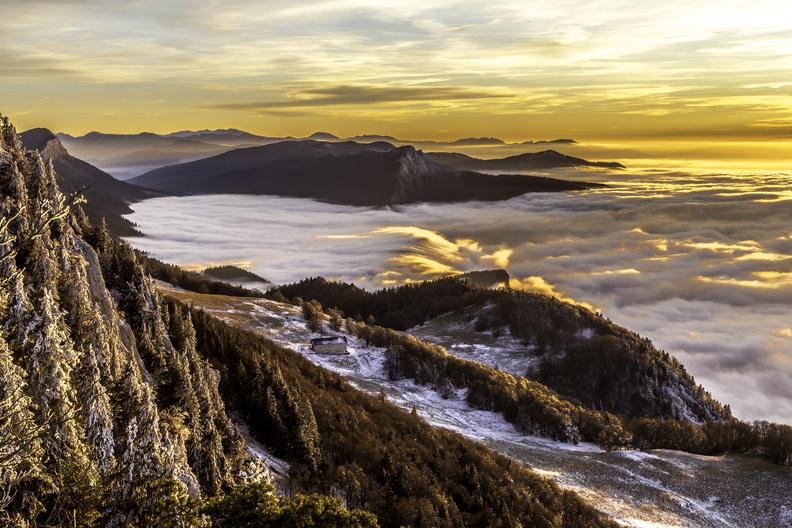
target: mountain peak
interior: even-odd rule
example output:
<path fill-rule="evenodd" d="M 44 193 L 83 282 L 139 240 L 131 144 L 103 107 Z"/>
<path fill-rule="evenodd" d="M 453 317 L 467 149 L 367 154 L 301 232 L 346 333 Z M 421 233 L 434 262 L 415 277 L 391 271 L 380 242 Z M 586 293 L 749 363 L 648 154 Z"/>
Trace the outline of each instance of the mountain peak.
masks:
<path fill-rule="evenodd" d="M 24 144 L 28 148 L 39 151 L 44 159 L 52 160 L 53 161 L 63 156 L 68 155 L 68 153 L 58 137 L 51 130 L 44 128 L 36 128 L 23 132 L 20 136 Z"/>
<path fill-rule="evenodd" d="M 336 140 L 340 138 L 333 134 L 326 132 L 318 131 L 311 134 L 307 139 L 328 141 L 329 140 Z"/>
<path fill-rule="evenodd" d="M 463 138 L 453 141 L 453 144 L 460 145 L 481 145 L 500 144 L 504 144 L 504 141 L 498 138 L 492 137 L 469 137 L 467 138 Z"/>
<path fill-rule="evenodd" d="M 214 136 L 245 137 L 254 136 L 253 134 L 236 128 L 228 128 L 224 129 L 217 129 L 187 130 L 183 130 L 166 134 L 163 137 L 188 138 L 195 136 Z"/>

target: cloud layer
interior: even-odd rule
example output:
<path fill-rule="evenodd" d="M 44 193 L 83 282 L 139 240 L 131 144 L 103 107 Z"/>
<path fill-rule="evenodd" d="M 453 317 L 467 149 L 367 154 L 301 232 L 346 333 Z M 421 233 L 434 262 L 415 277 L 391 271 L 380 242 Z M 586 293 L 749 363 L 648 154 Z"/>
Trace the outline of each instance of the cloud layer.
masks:
<path fill-rule="evenodd" d="M 580 194 L 530 194 L 504 202 L 439 205 L 419 204 L 390 209 L 365 209 L 317 203 L 309 200 L 246 196 L 204 196 L 154 199 L 136 205 L 132 218 L 148 236 L 133 240 L 135 245 L 169 261 L 194 265 L 248 260 L 256 272 L 279 283 L 316 275 L 347 280 L 371 288 L 475 269 L 505 267 L 515 279 L 515 284 L 596 307 L 615 321 L 641 333 L 681 359 L 700 382 L 744 418 L 765 418 L 792 422 L 792 242 L 792 213 L 789 174 L 697 173 L 650 171 L 628 174 L 589 173 L 560 175 L 609 181 L 609 188 Z"/>

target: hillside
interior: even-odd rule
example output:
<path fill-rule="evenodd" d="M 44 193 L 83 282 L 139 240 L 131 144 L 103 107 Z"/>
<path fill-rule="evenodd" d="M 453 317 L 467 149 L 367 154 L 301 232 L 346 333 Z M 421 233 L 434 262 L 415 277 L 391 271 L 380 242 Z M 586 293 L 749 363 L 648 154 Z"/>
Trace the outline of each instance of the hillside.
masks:
<path fill-rule="evenodd" d="M 478 288 L 463 281 L 451 278 L 370 293 L 347 284 L 311 279 L 295 284 L 279 287 L 276 291 L 287 298 L 315 299 L 325 306 L 337 308 L 346 313 L 372 319 L 380 325 L 398 330 L 405 330 L 428 323 L 439 316 L 469 310 L 476 331 L 507 333 L 517 339 L 521 353 L 527 359 L 533 359 L 534 368 L 516 374 L 538 380 L 561 394 L 592 408 L 627 417 L 671 418 L 700 422 L 729 418 L 729 412 L 697 386 L 681 365 L 665 353 L 657 350 L 646 340 L 585 309 L 540 294 Z"/>
<path fill-rule="evenodd" d="M 245 446 L 217 392 L 216 373 L 196 354 L 190 319 L 181 312 L 163 320 L 157 294 L 137 263 L 130 248 L 115 258 L 124 267 L 123 282 L 109 289 L 101 273 L 110 263 L 84 241 L 86 225 L 67 210 L 54 173 L 48 169 L 38 151 L 26 151 L 6 120 L 0 132 L 0 191 L 3 201 L 0 229 L 0 318 L 3 330 L 0 339 L 3 384 L 0 388 L 0 451 L 2 455 L 0 525 L 39 526 L 143 525 L 178 513 L 191 500 L 222 493 L 241 482 L 241 474 L 266 476 L 266 468 L 246 453 Z"/>
<path fill-rule="evenodd" d="M 577 497 L 520 465 L 457 434 L 433 428 L 417 416 L 350 386 L 338 375 L 309 363 L 299 354 L 259 336 L 233 328 L 200 311 L 161 298 L 130 246 L 69 211 L 53 174 L 37 151 L 26 152 L 12 126 L 5 119 L 0 130 L 0 324 L 0 455 L 0 525 L 20 527 L 47 526 L 248 526 L 252 519 L 264 526 L 479 526 L 606 527 L 616 526 Z M 276 457 L 280 468 L 288 465 L 289 498 L 275 496 L 265 465 Z M 234 421 L 244 419 L 255 444 L 244 437 Z M 375 516 L 348 508 L 368 509 Z"/>
<path fill-rule="evenodd" d="M 482 270 L 468 272 L 454 276 L 458 280 L 467 281 L 470 285 L 481 288 L 490 288 L 508 285 L 510 281 L 510 277 L 507 271 L 500 269 Z"/>
<path fill-rule="evenodd" d="M 672 356 L 653 347 L 650 341 L 586 309 L 541 294 L 503 289 L 495 290 L 478 288 L 463 280 L 450 278 L 369 292 L 352 285 L 315 278 L 271 290 L 272 299 L 310 301 L 370 323 L 355 330 L 361 338 L 389 348 L 394 380 L 403 376 L 439 389 L 446 386 L 466 389 L 469 404 L 498 411 L 519 429 L 575 442 L 575 437 L 612 447 L 663 448 L 711 454 L 735 451 L 761 454 L 782 465 L 792 465 L 792 426 L 764 422 L 744 423 L 731 416 L 730 408 L 713 399 Z M 438 349 L 390 329 L 404 330 L 447 347 Z M 448 352 L 465 362 L 449 361 Z M 388 328 L 372 328 L 371 322 Z"/>
<path fill-rule="evenodd" d="M 202 273 L 212 278 L 229 282 L 250 283 L 261 283 L 265 284 L 270 282 L 268 280 L 248 270 L 232 265 L 224 265 L 222 266 L 216 266 L 205 268 Z"/>
<path fill-rule="evenodd" d="M 631 450 L 606 450 L 590 443 L 570 444 L 526 434 L 495 410 L 479 407 L 480 400 L 469 397 L 472 390 L 435 383 L 393 376 L 392 354 L 371 335 L 372 341 L 357 337 L 361 324 L 352 320 L 339 323 L 331 309 L 321 317 L 321 330 L 311 316 L 316 312 L 299 306 L 273 300 L 197 294 L 166 286 L 162 287 L 164 295 L 206 311 L 235 327 L 247 330 L 297 352 L 314 365 L 336 373 L 353 386 L 372 394 L 382 394 L 390 402 L 421 417 L 433 426 L 457 432 L 517 461 L 527 464 L 567 488 L 576 490 L 599 509 L 628 526 L 683 526 L 691 528 L 732 528 L 736 526 L 771 528 L 786 526 L 792 518 L 792 511 L 786 508 L 786 499 L 792 468 L 779 466 L 761 458 L 742 455 L 708 456 L 665 450 L 642 452 Z M 330 355 L 312 352 L 309 340 L 320 335 L 344 335 L 347 340 L 347 355 Z M 446 349 L 445 363 L 465 350 L 466 336 L 459 333 Z M 432 366 L 424 371 L 432 376 Z"/>
<path fill-rule="evenodd" d="M 496 159 L 480 159 L 459 153 L 437 152 L 432 152 L 425 154 L 428 158 L 439 163 L 461 170 L 484 171 L 520 171 L 569 167 L 596 167 L 616 169 L 626 168 L 619 162 L 605 162 L 591 161 L 566 155 L 554 150 L 543 150 L 545 151 L 527 153 Z"/>
<path fill-rule="evenodd" d="M 529 192 L 581 190 L 592 185 L 546 178 L 506 175 L 492 176 L 466 171 L 459 171 L 433 162 L 412 147 L 397 147 L 385 142 L 363 144 L 352 142 L 289 141 L 262 146 L 234 150 L 208 159 L 157 169 L 132 180 L 136 184 L 165 191 L 192 194 L 217 193 L 262 194 L 311 198 L 334 203 L 367 206 L 378 206 L 422 201 L 433 202 L 448 202 L 472 200 L 503 200 Z"/>
<path fill-rule="evenodd" d="M 20 136 L 25 148 L 38 150 L 45 161 L 51 161 L 54 167 L 58 184 L 63 193 L 82 191 L 87 201 L 84 205 L 85 212 L 94 223 L 99 223 L 103 217 L 112 232 L 119 236 L 131 236 L 139 234 L 131 223 L 121 216 L 132 212 L 128 204 L 162 194 L 114 178 L 105 172 L 69 154 L 57 137 L 47 129 L 38 128 L 23 132 Z"/>

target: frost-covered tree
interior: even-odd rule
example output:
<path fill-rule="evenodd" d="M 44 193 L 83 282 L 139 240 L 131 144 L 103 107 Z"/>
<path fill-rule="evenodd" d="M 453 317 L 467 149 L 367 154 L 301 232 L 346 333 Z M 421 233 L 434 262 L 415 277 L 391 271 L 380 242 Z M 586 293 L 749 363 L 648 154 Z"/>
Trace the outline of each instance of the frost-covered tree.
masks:
<path fill-rule="evenodd" d="M 28 377 L 28 393 L 35 406 L 35 419 L 41 429 L 41 438 L 47 472 L 52 479 L 57 492 L 44 501 L 50 515 L 64 522 L 79 515 L 88 516 L 93 509 L 98 478 L 98 472 L 88 453 L 83 425 L 78 418 L 79 405 L 72 377 L 75 364 L 75 352 L 61 313 L 47 287 L 39 296 L 39 306 L 31 324 L 24 352 Z"/>
<path fill-rule="evenodd" d="M 90 451 L 90 457 L 102 474 L 108 474 L 114 465 L 114 445 L 112 410 L 108 393 L 103 384 L 96 353 L 92 346 L 88 345 L 83 354 L 77 373 L 77 388 L 85 431 L 86 438 Z"/>
<path fill-rule="evenodd" d="M 3 274 L 3 278 L 7 279 L 8 305 L 5 315 L 3 328 L 7 333 L 10 345 L 15 350 L 20 350 L 26 341 L 30 323 L 33 316 L 33 309 L 26 292 L 22 274 L 16 273 L 16 269 L 12 262 L 5 268 L 9 271 Z"/>
<path fill-rule="evenodd" d="M 0 512 L 7 512 L 9 507 L 14 504 L 18 513 L 16 522 L 25 517 L 32 518 L 37 513 L 35 503 L 26 490 L 32 487 L 30 481 L 44 479 L 43 460 L 43 452 L 40 436 L 41 427 L 34 418 L 33 407 L 30 397 L 26 393 L 23 372 L 14 362 L 4 337 L 0 334 Z M 0 513 L 0 525 L 12 524 L 12 516 Z M 33 508 L 22 508 L 26 504 Z"/>
<path fill-rule="evenodd" d="M 57 466 L 64 460 L 74 459 L 77 463 L 87 462 L 87 456 L 83 449 L 81 440 L 83 433 L 74 417 L 77 409 L 77 403 L 71 377 L 75 362 L 75 351 L 62 315 L 49 289 L 44 287 L 37 311 L 31 323 L 26 350 L 29 391 L 32 399 L 37 404 L 37 420 L 49 432 L 45 436 L 44 446 L 48 459 Z"/>
<path fill-rule="evenodd" d="M 138 367 L 130 360 L 119 385 L 119 401 L 124 408 L 117 409 L 117 413 L 127 419 L 119 447 L 120 454 L 114 475 L 110 502 L 112 506 L 107 522 L 107 526 L 123 526 L 136 525 L 142 519 L 152 519 L 157 517 L 160 504 L 160 497 L 152 491 L 152 486 L 169 484 L 173 492 L 186 497 L 187 486 L 171 477 L 178 472 L 168 463 L 176 458 L 164 449 L 172 444 L 164 442 L 158 412 L 150 385 L 141 379 Z"/>

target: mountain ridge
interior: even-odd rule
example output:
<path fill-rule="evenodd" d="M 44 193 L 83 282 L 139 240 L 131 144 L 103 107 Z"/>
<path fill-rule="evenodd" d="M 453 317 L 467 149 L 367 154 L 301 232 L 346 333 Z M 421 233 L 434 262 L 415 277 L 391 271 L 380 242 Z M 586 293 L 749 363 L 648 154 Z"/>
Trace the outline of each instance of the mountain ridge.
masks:
<path fill-rule="evenodd" d="M 542 151 L 520 154 L 503 158 L 487 159 L 481 159 L 459 153 L 431 152 L 426 154 L 430 159 L 461 170 L 500 171 L 516 171 L 564 167 L 596 167 L 614 169 L 624 169 L 625 166 L 617 162 L 607 162 L 591 161 L 563 154 L 552 149 Z"/>
<path fill-rule="evenodd" d="M 311 198 L 332 203 L 365 206 L 382 206 L 418 202 L 448 202 L 474 200 L 499 200 L 511 198 L 529 192 L 583 190 L 597 185 L 538 177 L 514 175 L 493 176 L 455 169 L 436 162 L 410 145 L 398 147 L 386 142 L 358 143 L 350 141 L 332 142 L 306 140 L 274 143 L 268 145 L 233 150 L 210 158 L 154 170 L 131 180 L 135 184 L 164 191 L 191 194 L 217 193 L 266 194 Z"/>
<path fill-rule="evenodd" d="M 239 129 L 185 130 L 163 134 L 156 134 L 148 132 L 129 134 L 106 134 L 94 131 L 82 136 L 74 136 L 62 133 L 57 134 L 66 147 L 75 155 L 115 175 L 127 175 L 138 176 L 146 172 L 163 166 L 191 161 L 216 155 L 235 148 L 257 146 L 286 141 L 300 141 L 308 139 L 342 142 L 348 141 L 369 142 L 385 141 L 400 146 L 410 145 L 424 149 L 439 148 L 446 149 L 472 147 L 535 147 L 545 145 L 575 145 L 576 141 L 569 139 L 540 140 L 509 143 L 497 138 L 462 138 L 455 140 L 409 140 L 381 134 L 362 134 L 347 138 L 342 138 L 327 132 L 316 132 L 306 137 L 286 136 L 282 137 L 253 134 Z"/>

